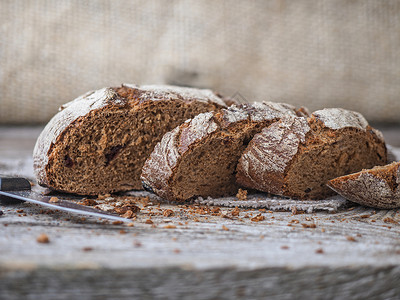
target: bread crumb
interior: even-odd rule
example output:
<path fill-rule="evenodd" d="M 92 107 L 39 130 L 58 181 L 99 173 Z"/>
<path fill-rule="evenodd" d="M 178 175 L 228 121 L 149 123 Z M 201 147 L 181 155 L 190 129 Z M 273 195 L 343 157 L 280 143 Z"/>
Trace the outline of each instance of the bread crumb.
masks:
<path fill-rule="evenodd" d="M 315 253 L 319 254 L 323 254 L 324 252 L 325 251 L 321 248 L 317 248 L 319 249 L 316 249 Z"/>
<path fill-rule="evenodd" d="M 49 237 L 45 234 L 44 233 L 40 234 L 37 238 L 37 242 L 40 243 L 48 243 L 50 242 Z"/>
<path fill-rule="evenodd" d="M 285 245 L 283 245 L 282 244 L 281 249 L 285 250 L 289 249 L 289 246 Z"/>
<path fill-rule="evenodd" d="M 259 222 L 265 220 L 265 218 L 261 213 L 252 218 L 250 220 L 254 222 Z"/>
<path fill-rule="evenodd" d="M 231 212 L 232 216 L 239 216 L 240 213 L 240 209 L 237 207 L 235 207 Z"/>
<path fill-rule="evenodd" d="M 122 229 L 118 232 L 121 234 L 125 234 L 128 233 L 124 230 Z"/>
<path fill-rule="evenodd" d="M 229 231 L 229 227 L 228 229 L 225 225 L 222 225 L 222 230 L 227 231 Z"/>
<path fill-rule="evenodd" d="M 300 224 L 304 227 L 302 228 L 316 228 L 316 224 L 314 223 L 308 224 L 304 223 Z"/>
<path fill-rule="evenodd" d="M 129 222 L 126 226 L 130 227 L 134 227 L 134 223 L 132 221 L 130 224 Z"/>
<path fill-rule="evenodd" d="M 239 200 L 247 200 L 247 192 L 248 194 L 247 190 L 242 190 L 244 189 L 239 188 L 238 192 L 236 196 L 238 199 Z"/>
<path fill-rule="evenodd" d="M 147 219 L 145 222 L 145 224 L 153 224 L 153 221 L 151 219 Z"/>
<path fill-rule="evenodd" d="M 127 210 L 124 214 L 120 215 L 124 218 L 125 218 L 129 219 L 131 218 L 135 215 L 134 214 L 132 210 Z"/>
<path fill-rule="evenodd" d="M 114 221 L 113 220 L 112 225 L 118 225 L 123 224 L 123 221 Z"/>
<path fill-rule="evenodd" d="M 165 226 L 162 228 L 169 229 L 174 229 L 177 227 L 174 225 L 169 224 Z"/>
<path fill-rule="evenodd" d="M 386 223 L 390 223 L 397 224 L 399 223 L 392 218 L 390 217 L 386 217 L 382 220 Z"/>
<path fill-rule="evenodd" d="M 99 204 L 93 199 L 84 198 L 84 199 L 81 200 L 83 201 L 78 202 L 78 204 L 88 206 L 94 206 Z"/>
<path fill-rule="evenodd" d="M 346 238 L 347 240 L 352 242 L 356 242 L 356 239 L 354 237 L 350 236 L 346 236 Z"/>
<path fill-rule="evenodd" d="M 82 248 L 82 251 L 89 252 L 87 251 L 91 251 L 94 249 L 91 247 L 86 247 Z"/>
<path fill-rule="evenodd" d="M 59 199 L 56 197 L 51 197 L 49 201 L 49 203 L 55 203 L 59 202 Z"/>
<path fill-rule="evenodd" d="M 174 249 L 173 252 L 177 254 L 178 254 L 182 251 L 179 249 Z"/>
<path fill-rule="evenodd" d="M 164 210 L 163 214 L 165 217 L 169 217 L 174 215 L 174 213 L 171 209 L 168 209 Z"/>

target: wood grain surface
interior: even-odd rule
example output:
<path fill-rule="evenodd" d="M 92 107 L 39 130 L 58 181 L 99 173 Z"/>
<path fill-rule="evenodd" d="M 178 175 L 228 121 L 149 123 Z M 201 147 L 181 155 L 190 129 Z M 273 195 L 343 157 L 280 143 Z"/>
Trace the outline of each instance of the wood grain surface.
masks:
<path fill-rule="evenodd" d="M 359 206 L 344 208 L 333 214 L 325 211 L 309 213 L 295 212 L 272 212 L 267 210 L 241 209 L 237 215 L 233 212 L 234 208 L 221 207 L 219 214 L 210 214 L 206 207 L 198 205 L 185 206 L 161 203 L 153 200 L 138 213 L 133 227 L 91 218 L 85 219 L 59 212 L 51 212 L 27 203 L 0 205 L 0 209 L 4 213 L 0 217 L 0 299 L 228 299 L 400 299 L 400 210 L 376 210 Z M 31 152 L 40 128 L 9 128 L 0 128 L 0 173 L 24 175 L 31 178 Z M 49 243 L 39 243 L 36 238 L 44 233 L 49 237 Z M 393 130 L 393 140 L 398 140 L 400 130 Z"/>

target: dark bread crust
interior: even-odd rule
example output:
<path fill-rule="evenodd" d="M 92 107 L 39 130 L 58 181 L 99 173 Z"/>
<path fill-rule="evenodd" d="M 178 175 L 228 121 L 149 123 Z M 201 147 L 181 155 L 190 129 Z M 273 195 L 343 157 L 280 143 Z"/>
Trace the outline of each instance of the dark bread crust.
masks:
<path fill-rule="evenodd" d="M 39 137 L 34 150 L 34 169 L 39 184 L 57 190 L 81 194 L 99 194 L 134 189 L 141 189 L 140 173 L 142 165 L 154 146 L 161 138 L 164 133 L 189 118 L 203 112 L 222 108 L 226 106 L 222 99 L 210 91 L 167 86 L 142 86 L 124 85 L 118 88 L 106 88 L 88 93 L 61 107 L 59 113 L 55 115 L 45 128 Z M 121 167 L 121 163 L 131 165 L 128 173 Z M 92 159 L 92 164 L 85 167 L 85 160 Z M 80 172 L 84 175 L 78 176 Z"/>
<path fill-rule="evenodd" d="M 237 169 L 237 182 L 243 186 L 274 194 L 300 199 L 322 199 L 334 193 L 324 185 L 329 180 L 339 176 L 386 163 L 387 159 L 387 153 L 384 141 L 380 133 L 369 126 L 360 114 L 340 109 L 327 109 L 315 112 L 310 118 L 286 118 L 266 128 L 254 137 L 240 159 Z"/>
<path fill-rule="evenodd" d="M 400 190 L 399 186 L 400 182 L 400 162 L 394 162 L 388 165 L 381 166 L 344 176 L 330 180 L 327 184 L 330 188 L 349 200 L 365 206 L 382 209 L 392 209 L 400 207 Z"/>
<path fill-rule="evenodd" d="M 201 114 L 164 135 L 160 143 L 156 145 L 153 152 L 144 165 L 141 177 L 144 185 L 163 198 L 173 201 L 184 201 L 196 196 L 221 196 L 232 195 L 238 188 L 235 178 L 235 171 L 237 162 L 242 152 L 252 137 L 264 127 L 287 115 L 296 116 L 295 108 L 286 104 L 270 103 L 244 104 L 238 107 L 234 106 L 217 112 Z"/>

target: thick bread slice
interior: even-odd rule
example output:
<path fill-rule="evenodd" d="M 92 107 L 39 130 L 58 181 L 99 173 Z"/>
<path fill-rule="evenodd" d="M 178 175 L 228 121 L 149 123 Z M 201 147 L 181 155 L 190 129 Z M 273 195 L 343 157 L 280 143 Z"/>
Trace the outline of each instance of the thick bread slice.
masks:
<path fill-rule="evenodd" d="M 383 209 L 391 209 L 400 207 L 400 162 L 395 162 L 388 165 L 375 167 L 375 168 L 336 178 L 329 181 L 327 185 L 345 198 L 351 201 L 367 206 Z"/>
<path fill-rule="evenodd" d="M 165 135 L 144 165 L 142 175 L 143 185 L 162 197 L 174 201 L 183 201 L 196 196 L 222 196 L 231 195 L 236 192 L 238 188 L 235 178 L 236 165 L 241 154 L 252 137 L 263 128 L 287 115 L 296 116 L 296 111 L 291 105 L 267 102 L 265 103 L 244 104 L 238 107 L 234 106 L 217 112 L 203 113 L 181 125 Z"/>
<path fill-rule="evenodd" d="M 369 126 L 367 122 L 361 114 L 343 109 L 334 108 L 315 111 L 309 119 L 296 117 L 286 118 L 267 127 L 254 137 L 240 159 L 237 170 L 237 182 L 243 186 L 274 194 L 300 199 L 322 199 L 334 193 L 326 185 L 328 180 L 343 175 L 359 171 L 364 168 L 370 168 L 377 165 L 384 165 L 387 161 L 387 153 L 382 134 Z"/>
<path fill-rule="evenodd" d="M 141 169 L 145 160 L 149 156 L 155 145 L 165 133 L 197 114 L 221 108 L 226 106 L 222 99 L 211 91 L 170 86 L 137 86 L 125 84 L 117 88 L 105 88 L 88 93 L 61 107 L 59 111 L 47 125 L 39 137 L 34 150 L 34 169 L 39 184 L 56 190 L 80 194 L 94 195 L 142 188 L 140 177 Z"/>

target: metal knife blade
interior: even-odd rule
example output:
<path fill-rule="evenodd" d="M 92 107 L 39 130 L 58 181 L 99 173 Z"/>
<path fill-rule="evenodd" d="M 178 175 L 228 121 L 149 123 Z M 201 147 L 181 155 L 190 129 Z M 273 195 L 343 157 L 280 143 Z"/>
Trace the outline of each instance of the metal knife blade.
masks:
<path fill-rule="evenodd" d="M 120 217 L 117 215 L 97 209 L 85 206 L 66 200 L 58 198 L 57 202 L 50 202 L 51 196 L 42 195 L 30 190 L 30 184 L 28 180 L 24 178 L 8 177 L 0 176 L 0 196 L 3 196 L 36 204 L 57 210 L 65 211 L 76 214 L 87 215 L 118 221 L 127 222 L 132 222 L 131 220 Z"/>

